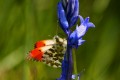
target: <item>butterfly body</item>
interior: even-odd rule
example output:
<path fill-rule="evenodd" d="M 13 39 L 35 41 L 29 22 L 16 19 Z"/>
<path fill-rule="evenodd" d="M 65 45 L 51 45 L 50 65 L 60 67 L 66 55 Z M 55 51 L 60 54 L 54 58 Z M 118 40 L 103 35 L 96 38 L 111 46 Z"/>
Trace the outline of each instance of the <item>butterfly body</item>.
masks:
<path fill-rule="evenodd" d="M 35 49 L 34 49 L 31 51 L 30 52 L 28 55 L 28 59 L 32 59 L 36 61 L 40 61 L 45 63 L 50 66 L 57 68 L 57 67 L 61 67 L 61 63 L 63 59 L 66 49 L 67 42 L 66 39 L 63 39 L 58 36 L 55 36 L 54 38 L 50 40 L 46 40 L 38 41 L 35 45 Z"/>

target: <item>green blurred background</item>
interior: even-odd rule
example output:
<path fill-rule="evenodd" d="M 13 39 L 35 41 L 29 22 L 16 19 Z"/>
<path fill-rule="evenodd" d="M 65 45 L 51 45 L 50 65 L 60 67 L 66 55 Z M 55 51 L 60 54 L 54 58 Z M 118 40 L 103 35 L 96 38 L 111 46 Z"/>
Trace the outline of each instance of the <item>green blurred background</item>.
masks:
<path fill-rule="evenodd" d="M 52 38 L 57 33 L 55 32 L 60 33 L 62 34 L 62 30 L 59 28 L 57 32 L 57 27 L 59 27 L 57 17 L 57 2 L 60 0 L 0 0 L 0 80 L 54 80 L 60 76 L 61 70 L 52 68 L 44 64 L 39 62 L 29 61 L 25 60 L 26 55 L 32 48 L 33 50 L 34 43 L 39 40 L 48 39 Z M 120 80 L 120 42 L 119 44 L 120 38 L 120 1 L 118 0 L 80 0 L 80 14 L 84 17 L 90 16 L 90 21 L 94 23 L 97 27 L 89 29 L 85 36 L 83 37 L 86 41 L 83 45 L 79 47 L 76 53 L 77 59 L 77 65 L 78 71 L 81 75 L 81 80 Z"/>

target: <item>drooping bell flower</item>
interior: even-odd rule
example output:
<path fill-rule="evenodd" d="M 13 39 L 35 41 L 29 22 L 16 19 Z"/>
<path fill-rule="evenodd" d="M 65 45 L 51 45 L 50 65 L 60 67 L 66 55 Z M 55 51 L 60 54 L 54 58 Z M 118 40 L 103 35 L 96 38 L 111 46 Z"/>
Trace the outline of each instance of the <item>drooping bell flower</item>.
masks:
<path fill-rule="evenodd" d="M 67 35 L 70 33 L 70 29 L 77 21 L 79 14 L 78 15 L 79 11 L 79 4 L 78 0 L 61 0 L 58 4 L 58 8 L 57 6 L 58 10 L 57 12 L 58 14 L 58 18 L 60 26 Z"/>
<path fill-rule="evenodd" d="M 95 27 L 93 23 L 89 22 L 89 17 L 85 18 L 85 21 L 82 17 L 82 16 L 79 15 L 79 1 L 77 0 L 61 0 L 58 4 L 58 18 L 60 26 L 67 36 L 67 47 L 66 51 L 64 55 L 64 58 L 62 62 L 62 72 L 60 78 L 56 80 L 72 80 L 73 78 L 72 74 L 73 72 L 73 66 L 72 51 L 73 48 L 78 48 L 78 46 L 79 46 L 86 40 L 82 40 L 82 38 L 85 34 L 87 31 L 89 27 Z M 77 25 L 75 30 L 73 31 L 72 32 L 71 27 L 75 25 L 78 19 L 79 17 L 81 22 L 80 26 Z"/>

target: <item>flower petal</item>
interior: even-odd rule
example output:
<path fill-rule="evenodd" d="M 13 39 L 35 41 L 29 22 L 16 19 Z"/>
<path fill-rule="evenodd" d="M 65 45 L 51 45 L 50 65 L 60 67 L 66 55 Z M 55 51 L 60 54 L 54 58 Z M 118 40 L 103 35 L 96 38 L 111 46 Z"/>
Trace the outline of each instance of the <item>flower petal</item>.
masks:
<path fill-rule="evenodd" d="M 86 26 L 91 27 L 95 27 L 95 25 L 91 22 L 90 22 L 86 24 L 88 25 Z"/>
<path fill-rule="evenodd" d="M 69 28 L 70 28 L 77 22 L 78 18 L 78 16 L 75 16 L 71 18 L 70 24 Z"/>
<path fill-rule="evenodd" d="M 75 1 L 75 5 L 74 9 L 73 16 L 78 16 L 79 12 L 79 1 L 77 0 L 73 0 Z"/>
<path fill-rule="evenodd" d="M 59 22 L 61 26 L 61 27 L 66 34 L 67 34 L 67 30 L 69 25 L 67 19 L 66 18 L 65 11 L 64 10 L 61 2 L 59 2 L 58 5 L 58 14 Z"/>
<path fill-rule="evenodd" d="M 80 38 L 83 36 L 84 36 L 85 32 L 86 34 L 87 26 L 85 26 L 82 24 L 78 27 L 77 25 L 76 29 L 78 34 L 79 39 Z"/>
<path fill-rule="evenodd" d="M 70 20 L 70 27 L 69 25 L 70 29 L 77 21 L 79 12 L 79 4 L 78 0 L 73 0 L 75 1 L 74 10 L 72 14 L 72 16 Z"/>
<path fill-rule="evenodd" d="M 71 46 L 75 48 L 78 48 L 79 44 L 79 39 L 80 39 L 78 35 L 78 31 L 76 30 L 72 32 L 69 38 Z"/>
<path fill-rule="evenodd" d="M 78 27 L 77 25 L 76 29 L 78 34 L 79 39 L 80 38 L 83 36 L 84 36 L 84 35 L 90 26 L 91 27 L 95 27 L 95 25 L 91 22 L 89 22 L 89 17 L 85 18 L 85 21 L 82 16 L 79 15 L 80 21 L 81 21 L 81 25 Z"/>
<path fill-rule="evenodd" d="M 82 45 L 85 41 L 86 40 L 82 40 L 82 38 L 78 40 L 78 45 Z"/>
<path fill-rule="evenodd" d="M 90 18 L 88 17 L 86 18 L 85 19 L 84 24 L 87 24 L 88 23 Z"/>
<path fill-rule="evenodd" d="M 68 4 L 68 0 L 61 0 L 62 3 L 64 8 L 66 8 L 67 4 Z"/>
<path fill-rule="evenodd" d="M 83 17 L 79 15 L 79 17 L 82 24 L 84 21 Z"/>
<path fill-rule="evenodd" d="M 69 0 L 68 2 L 67 11 L 67 15 L 68 21 L 70 19 L 72 14 L 74 10 L 75 2 L 75 0 Z"/>

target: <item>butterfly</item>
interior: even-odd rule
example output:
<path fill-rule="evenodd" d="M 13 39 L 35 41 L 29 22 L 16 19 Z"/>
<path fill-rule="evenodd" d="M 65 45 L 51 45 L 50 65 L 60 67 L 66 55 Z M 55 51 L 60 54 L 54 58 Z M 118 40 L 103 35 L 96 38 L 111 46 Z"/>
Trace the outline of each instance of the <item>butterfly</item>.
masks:
<path fill-rule="evenodd" d="M 37 42 L 36 43 L 33 50 L 30 51 L 27 56 L 27 59 L 32 60 L 30 59 L 37 61 L 39 61 L 45 63 L 50 66 L 54 67 L 55 68 L 61 67 L 62 61 L 64 59 L 64 55 L 66 50 L 67 44 L 67 40 L 63 38 L 60 38 L 60 37 L 56 35 L 56 36 L 53 37 L 53 39 L 46 40 L 42 40 Z"/>

